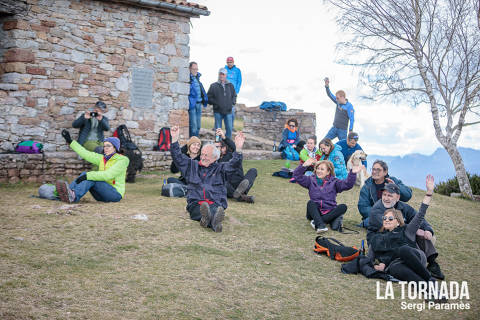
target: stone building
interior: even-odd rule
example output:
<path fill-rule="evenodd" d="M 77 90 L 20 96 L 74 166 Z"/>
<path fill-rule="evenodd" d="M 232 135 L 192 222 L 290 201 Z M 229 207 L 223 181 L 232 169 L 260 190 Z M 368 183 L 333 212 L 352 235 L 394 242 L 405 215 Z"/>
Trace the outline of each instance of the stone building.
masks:
<path fill-rule="evenodd" d="M 168 123 L 170 115 L 177 110 L 184 110 L 188 107 L 189 79 L 189 46 L 190 18 L 210 14 L 206 7 L 185 1 L 165 0 L 121 0 L 115 1 L 81 0 L 0 0 L 0 30 L 0 151 L 11 150 L 12 144 L 22 140 L 31 139 L 43 142 L 46 151 L 57 151 L 67 149 L 60 135 L 61 128 L 70 128 L 73 120 L 100 99 L 106 102 L 112 131 L 119 124 L 126 123 L 139 147 L 150 150 L 158 136 L 159 129 Z"/>
<path fill-rule="evenodd" d="M 143 150 L 152 150 L 160 129 L 170 121 L 180 122 L 183 127 L 188 128 L 188 114 L 189 72 L 188 68 L 190 19 L 196 17 L 210 15 L 206 7 L 185 1 L 169 0 L 0 0 L 0 152 L 12 150 L 14 144 L 22 140 L 32 139 L 44 143 L 48 171 L 53 175 L 74 174 L 84 168 L 81 162 L 72 164 L 70 169 L 60 168 L 58 163 L 75 156 L 60 152 L 68 150 L 60 134 L 62 128 L 71 128 L 72 121 L 94 104 L 99 99 L 106 103 L 112 132 L 119 124 L 126 124 L 138 146 Z M 9 174 L 0 173 L 0 180 L 23 178 L 21 171 L 31 176 L 38 166 L 28 170 L 23 168 L 23 158 L 8 157 L 0 160 L 2 170 L 8 163 Z M 151 155 L 147 153 L 146 158 L 153 158 L 151 163 L 157 163 L 165 156 L 161 154 Z M 73 136 L 77 137 L 77 130 L 72 130 Z"/>

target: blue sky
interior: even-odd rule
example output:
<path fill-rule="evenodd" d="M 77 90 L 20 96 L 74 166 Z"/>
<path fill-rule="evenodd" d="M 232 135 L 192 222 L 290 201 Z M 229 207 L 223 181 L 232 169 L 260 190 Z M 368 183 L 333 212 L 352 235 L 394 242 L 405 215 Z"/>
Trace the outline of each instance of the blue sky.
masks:
<path fill-rule="evenodd" d="M 428 105 L 413 108 L 405 104 L 394 104 L 387 102 L 373 102 L 360 99 L 365 90 L 359 83 L 358 70 L 335 63 L 341 53 L 336 51 L 336 43 L 342 39 L 342 32 L 338 30 L 332 8 L 317 0 L 292 1 L 288 0 L 237 1 L 225 0 L 199 0 L 194 2 L 206 5 L 211 12 L 211 16 L 202 16 L 198 19 L 193 19 L 190 37 L 190 58 L 199 63 L 199 70 L 202 74 L 202 81 L 206 87 L 216 80 L 218 69 L 225 65 L 226 56 L 234 56 L 236 65 L 242 70 L 243 84 L 237 101 L 248 106 L 258 106 L 263 101 L 284 101 L 289 108 L 297 108 L 317 114 L 317 135 L 322 138 L 331 126 L 333 119 L 335 106 L 325 94 L 323 78 L 329 76 L 331 91 L 344 90 L 349 100 L 355 107 L 355 121 L 354 130 L 360 134 L 360 143 L 368 154 L 401 155 L 415 152 L 429 155 L 440 146 L 435 137 L 432 120 Z M 480 131 L 478 125 L 465 128 L 458 144 L 464 147 L 479 148 Z"/>

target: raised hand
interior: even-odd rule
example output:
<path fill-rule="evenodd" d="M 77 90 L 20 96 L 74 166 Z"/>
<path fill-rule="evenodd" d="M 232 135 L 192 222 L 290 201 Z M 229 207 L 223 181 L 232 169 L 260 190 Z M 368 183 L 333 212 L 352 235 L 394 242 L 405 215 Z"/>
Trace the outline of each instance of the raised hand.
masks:
<path fill-rule="evenodd" d="M 388 178 L 385 178 L 385 181 L 388 183 L 396 184 L 395 183 L 392 179 Z"/>
<path fill-rule="evenodd" d="M 64 138 L 68 145 L 70 145 L 72 143 L 72 139 L 68 130 L 64 129 L 63 129 L 61 133 L 62 137 Z"/>
<path fill-rule="evenodd" d="M 241 152 L 245 141 L 245 137 L 242 131 L 241 131 L 237 133 L 235 137 L 235 142 L 236 150 L 237 152 Z"/>
<path fill-rule="evenodd" d="M 325 86 L 328 87 L 329 85 L 329 79 L 327 78 L 324 79 L 325 83 Z"/>
<path fill-rule="evenodd" d="M 434 186 L 434 177 L 432 175 L 428 174 L 426 177 L 426 184 L 427 194 L 433 194 Z"/>
<path fill-rule="evenodd" d="M 354 165 L 351 170 L 353 174 L 354 172 L 355 174 L 361 171 L 362 170 L 366 169 L 365 168 L 363 165 L 359 164 L 355 165 Z"/>
<path fill-rule="evenodd" d="M 88 109 L 86 112 L 85 110 L 84 117 L 86 119 L 90 119 L 91 117 L 90 111 Z"/>
<path fill-rule="evenodd" d="M 173 143 L 177 142 L 179 137 L 179 127 L 177 126 L 172 126 L 170 130 L 171 134 L 172 142 Z"/>
<path fill-rule="evenodd" d="M 216 131 L 216 136 L 220 136 L 223 139 L 225 139 L 226 135 L 225 137 L 225 134 L 221 128 L 217 128 Z"/>
<path fill-rule="evenodd" d="M 316 159 L 312 158 L 308 158 L 303 164 L 304 167 L 308 167 L 312 165 L 316 162 Z"/>

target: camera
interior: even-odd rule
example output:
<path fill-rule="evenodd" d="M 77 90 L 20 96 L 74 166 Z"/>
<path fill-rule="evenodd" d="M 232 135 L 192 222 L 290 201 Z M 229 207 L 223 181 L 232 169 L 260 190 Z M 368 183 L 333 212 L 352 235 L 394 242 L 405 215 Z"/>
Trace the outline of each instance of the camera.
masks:
<path fill-rule="evenodd" d="M 96 112 L 90 112 L 90 116 L 93 117 L 97 117 L 98 113 Z"/>

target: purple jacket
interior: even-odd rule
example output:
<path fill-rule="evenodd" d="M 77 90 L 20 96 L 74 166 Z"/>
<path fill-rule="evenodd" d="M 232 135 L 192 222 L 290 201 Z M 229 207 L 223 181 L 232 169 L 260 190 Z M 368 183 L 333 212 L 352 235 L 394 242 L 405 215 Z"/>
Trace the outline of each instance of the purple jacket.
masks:
<path fill-rule="evenodd" d="M 316 175 L 306 176 L 304 174 L 307 168 L 301 165 L 293 171 L 293 177 L 297 183 L 306 188 L 309 189 L 309 193 L 310 199 L 316 203 L 320 212 L 324 214 L 333 209 L 337 206 L 336 199 L 337 193 L 350 189 L 354 186 L 357 175 L 350 170 L 346 179 L 342 180 L 338 179 L 339 178 L 329 176 L 323 179 L 323 185 L 319 185 L 317 182 Z"/>

